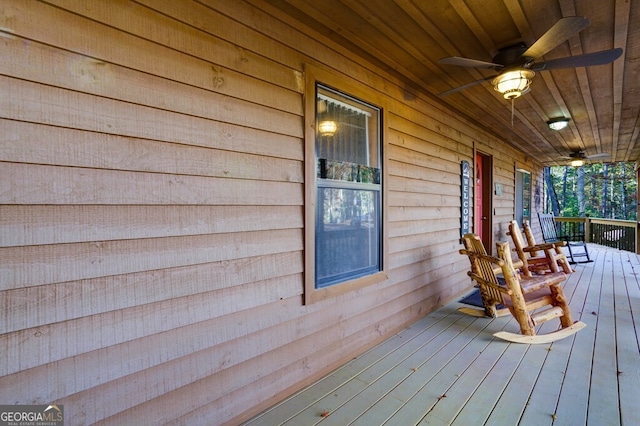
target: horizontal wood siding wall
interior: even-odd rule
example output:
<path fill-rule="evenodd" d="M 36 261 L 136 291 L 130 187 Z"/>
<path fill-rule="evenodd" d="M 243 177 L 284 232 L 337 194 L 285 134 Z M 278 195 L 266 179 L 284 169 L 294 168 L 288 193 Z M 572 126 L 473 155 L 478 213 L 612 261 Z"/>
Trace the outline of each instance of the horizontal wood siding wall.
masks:
<path fill-rule="evenodd" d="M 194 2 L 168 0 L 110 1 L 54 0 L 45 2 L 4 0 L 0 15 L 0 237 L 0 404 L 63 403 L 68 424 L 143 424 L 174 423 L 219 424 L 244 418 L 334 368 L 468 288 L 467 262 L 457 255 L 460 217 L 460 161 L 472 159 L 475 144 L 494 155 L 495 180 L 505 186 L 504 196 L 496 201 L 495 233 L 513 216 L 514 160 L 523 161 L 515 150 L 454 115 L 430 99 L 404 90 L 404 84 L 275 12 L 263 1 L 209 0 Z M 387 144 L 390 277 L 386 282 L 320 303 L 303 306 L 303 67 L 306 62 L 328 67 L 389 97 Z"/>

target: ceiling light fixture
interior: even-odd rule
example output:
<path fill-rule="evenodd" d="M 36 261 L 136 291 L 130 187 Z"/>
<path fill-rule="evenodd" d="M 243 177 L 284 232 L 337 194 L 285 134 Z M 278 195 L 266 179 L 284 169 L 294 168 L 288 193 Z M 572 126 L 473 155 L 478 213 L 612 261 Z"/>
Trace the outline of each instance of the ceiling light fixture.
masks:
<path fill-rule="evenodd" d="M 586 163 L 582 160 L 573 160 L 570 162 L 571 166 L 576 167 L 580 167 L 584 165 Z"/>
<path fill-rule="evenodd" d="M 570 120 L 569 118 L 561 117 L 557 118 L 554 118 L 548 121 L 547 120 L 547 124 L 551 130 L 557 131 L 561 130 L 567 127 Z"/>
<path fill-rule="evenodd" d="M 525 68 L 517 68 L 505 72 L 492 80 L 492 84 L 495 90 L 502 94 L 505 99 L 514 99 L 520 97 L 529 87 L 531 83 L 531 79 L 535 76 L 535 72 Z"/>
<path fill-rule="evenodd" d="M 321 121 L 318 126 L 318 130 L 321 136 L 330 137 L 334 135 L 337 130 L 337 125 L 335 121 Z"/>

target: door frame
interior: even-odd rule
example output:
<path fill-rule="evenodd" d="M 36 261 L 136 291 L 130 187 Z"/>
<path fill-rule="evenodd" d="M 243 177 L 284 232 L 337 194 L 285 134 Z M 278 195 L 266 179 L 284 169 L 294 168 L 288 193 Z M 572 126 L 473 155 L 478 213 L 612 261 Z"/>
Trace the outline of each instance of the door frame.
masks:
<path fill-rule="evenodd" d="M 480 238 L 488 253 L 493 253 L 493 204 L 493 157 L 489 154 L 474 149 L 474 172 L 475 176 L 474 195 L 474 231 Z M 479 218 L 479 206 L 482 206 L 482 211 Z"/>

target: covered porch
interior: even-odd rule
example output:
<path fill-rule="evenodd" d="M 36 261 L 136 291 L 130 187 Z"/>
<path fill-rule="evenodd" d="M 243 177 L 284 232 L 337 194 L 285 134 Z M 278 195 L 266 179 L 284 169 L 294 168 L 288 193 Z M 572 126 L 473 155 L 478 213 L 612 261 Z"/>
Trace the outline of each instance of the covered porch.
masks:
<path fill-rule="evenodd" d="M 249 421 L 248 425 L 311 425 L 319 423 L 323 425 L 402 425 L 425 424 L 450 425 L 510 424 L 533 425 L 555 424 L 564 425 L 636 425 L 640 419 L 640 358 L 638 325 L 640 321 L 640 256 L 633 253 L 589 244 L 593 262 L 575 265 L 575 271 L 565 283 L 565 294 L 569 297 L 574 319 L 586 322 L 587 328 L 568 338 L 549 344 L 535 345 L 513 344 L 492 337 L 499 330 L 518 331 L 518 325 L 511 316 L 492 319 L 470 317 L 457 311 L 459 298 L 427 316 L 308 387 Z M 558 325 L 556 320 L 541 325 L 549 331 Z"/>

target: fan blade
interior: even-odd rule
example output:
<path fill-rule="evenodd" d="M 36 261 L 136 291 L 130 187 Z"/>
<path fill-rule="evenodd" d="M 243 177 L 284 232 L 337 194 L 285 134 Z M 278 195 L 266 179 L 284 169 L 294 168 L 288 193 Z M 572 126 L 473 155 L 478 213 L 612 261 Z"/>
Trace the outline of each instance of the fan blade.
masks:
<path fill-rule="evenodd" d="M 588 155 L 585 157 L 588 159 L 592 159 L 609 157 L 611 155 L 608 153 L 596 153 L 598 154 Z"/>
<path fill-rule="evenodd" d="M 466 84 L 440 93 L 438 96 L 446 96 L 463 90 L 493 79 L 498 75 L 493 75 L 495 76 L 486 77 Z"/>
<path fill-rule="evenodd" d="M 531 67 L 532 70 L 537 71 L 566 68 L 583 67 L 601 65 L 611 63 L 621 56 L 623 52 L 623 48 L 614 49 L 603 51 L 586 54 L 570 57 L 560 58 L 538 63 L 534 63 Z"/>
<path fill-rule="evenodd" d="M 438 62 L 442 64 L 460 66 L 464 67 L 485 68 L 499 68 L 503 67 L 502 65 L 478 60 L 460 57 L 449 57 L 445 58 L 441 58 Z"/>
<path fill-rule="evenodd" d="M 584 29 L 589 25 L 589 20 L 584 17 L 566 17 L 561 19 L 557 22 L 530 47 L 523 53 L 523 57 L 539 58 L 559 45 Z"/>

